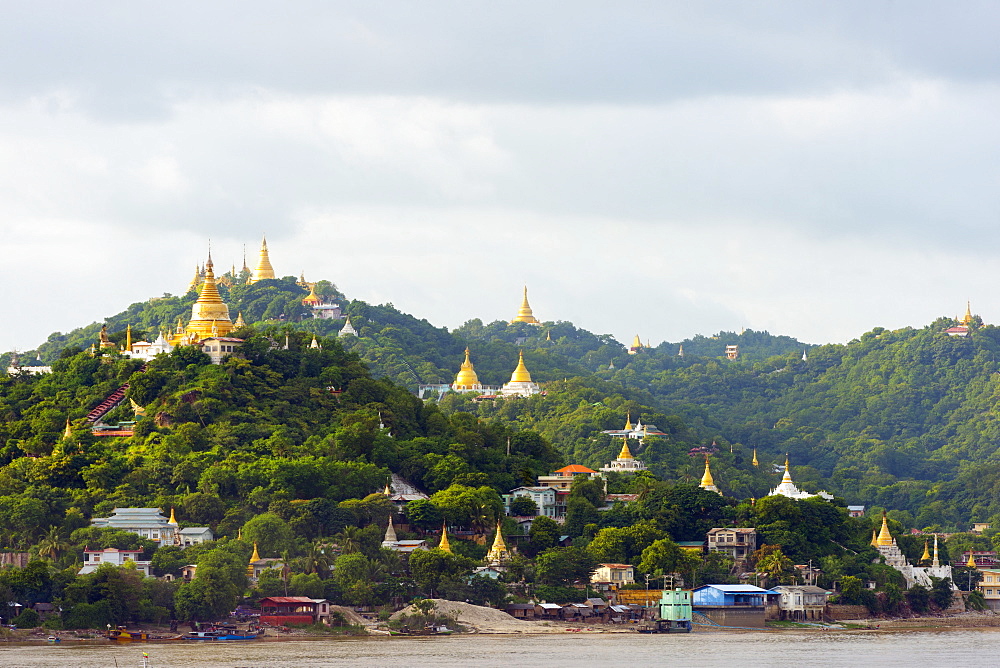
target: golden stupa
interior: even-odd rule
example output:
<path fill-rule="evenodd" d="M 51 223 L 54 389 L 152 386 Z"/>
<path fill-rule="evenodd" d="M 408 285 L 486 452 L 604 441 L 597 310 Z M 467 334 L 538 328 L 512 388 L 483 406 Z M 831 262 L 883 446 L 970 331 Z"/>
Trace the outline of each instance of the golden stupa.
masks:
<path fill-rule="evenodd" d="M 508 324 L 521 323 L 525 323 L 540 326 L 542 323 L 535 318 L 527 298 L 527 288 L 525 285 L 523 293 L 523 298 L 522 303 L 515 318 Z"/>
<path fill-rule="evenodd" d="M 931 561 L 931 557 L 928 544 L 928 541 L 925 537 L 925 542 L 924 549 L 923 553 L 920 559 L 920 563 L 929 562 Z"/>
<path fill-rule="evenodd" d="M 253 578 L 255 574 L 254 571 L 254 566 L 255 562 L 259 561 L 260 557 L 256 541 L 253 544 L 254 548 L 247 567 L 247 575 L 249 578 Z"/>
<path fill-rule="evenodd" d="M 876 542 L 878 547 L 885 546 L 894 546 L 896 543 L 895 539 L 892 537 L 888 527 L 886 514 L 883 512 L 881 529 L 879 532 Z"/>
<path fill-rule="evenodd" d="M 530 374 L 524 363 L 523 354 L 523 350 L 519 352 L 519 361 L 517 366 L 512 374 L 510 381 L 512 383 L 523 382 L 528 383 L 532 382 Z"/>
<path fill-rule="evenodd" d="M 967 327 L 973 325 L 973 317 L 971 313 L 971 302 L 967 302 L 967 309 L 965 315 L 960 319 L 960 324 Z"/>
<path fill-rule="evenodd" d="M 307 283 L 310 290 L 309 294 L 301 301 L 304 306 L 312 306 L 321 304 L 321 299 L 316 295 L 315 290 L 316 283 Z"/>
<path fill-rule="evenodd" d="M 442 533 L 438 548 L 443 551 L 450 553 L 452 553 L 448 539 L 447 532 L 447 524 L 443 522 L 442 529 Z"/>
<path fill-rule="evenodd" d="M 629 460 L 634 459 L 634 457 L 630 450 L 628 445 L 627 438 L 623 438 L 623 444 L 620 453 L 618 457 L 619 460 Z"/>
<path fill-rule="evenodd" d="M 754 447 L 753 454 L 752 465 L 758 468 L 759 464 L 757 457 L 756 449 Z"/>
<path fill-rule="evenodd" d="M 974 558 L 972 553 L 970 549 L 970 551 L 969 558 L 966 564 L 967 568 L 977 568 L 977 565 Z"/>
<path fill-rule="evenodd" d="M 256 268 L 253 272 L 250 282 L 254 283 L 261 280 L 275 278 L 275 272 L 269 260 L 268 250 L 265 236 L 262 240 L 258 263 Z"/>
<path fill-rule="evenodd" d="M 494 542 L 486 558 L 486 562 L 491 565 L 499 565 L 509 561 L 511 555 L 504 541 L 501 530 L 501 524 L 498 520 Z"/>
<path fill-rule="evenodd" d="M 710 463 L 707 455 L 705 458 L 705 470 L 699 487 L 706 490 L 713 491 L 718 491 L 713 478 L 710 468 Z"/>
<path fill-rule="evenodd" d="M 228 307 L 223 301 L 218 291 L 210 252 L 209 254 L 206 269 L 205 279 L 201 287 L 199 296 L 192 308 L 192 316 L 186 328 L 182 330 L 179 319 L 177 332 L 170 342 L 174 345 L 194 344 L 203 339 L 218 336 L 225 336 L 235 328 L 230 318 Z"/>
<path fill-rule="evenodd" d="M 480 383 L 471 360 L 468 346 L 465 350 L 465 359 L 461 366 L 453 384 L 453 389 L 474 389 L 479 387 Z"/>

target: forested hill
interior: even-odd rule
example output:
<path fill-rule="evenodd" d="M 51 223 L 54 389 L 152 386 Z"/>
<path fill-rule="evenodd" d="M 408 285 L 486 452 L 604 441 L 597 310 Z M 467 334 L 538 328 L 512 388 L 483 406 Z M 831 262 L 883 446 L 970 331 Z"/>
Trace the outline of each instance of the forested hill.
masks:
<path fill-rule="evenodd" d="M 808 346 L 793 339 L 762 332 L 723 333 L 645 348 L 634 356 L 610 336 L 593 334 L 566 322 L 549 322 L 540 327 L 471 320 L 453 332 L 387 306 L 349 300 L 325 282 L 326 296 L 339 300 L 360 335 L 339 340 L 343 347 L 369 366 L 373 377 L 384 377 L 413 391 L 418 383 L 446 383 L 454 377 L 467 345 L 482 383 L 497 385 L 508 379 L 521 349 L 534 379 L 546 385 L 549 395 L 500 405 L 469 402 L 467 397 L 449 397 L 442 405 L 445 414 L 470 413 L 540 432 L 569 460 L 597 467 L 613 457 L 619 447 L 599 431 L 619 427 L 626 411 L 660 425 L 670 436 L 652 440 L 641 453 L 658 476 L 674 480 L 696 479 L 700 460 L 687 452 L 701 448 L 714 452 L 720 487 L 736 496 L 760 496 L 776 482 L 772 467 L 790 453 L 795 480 L 809 490 L 826 489 L 852 502 L 906 511 L 900 518 L 917 526 L 958 526 L 970 521 L 1000 520 L 1000 506 L 991 488 L 1000 486 L 996 407 L 998 329 L 976 322 L 969 337 L 948 337 L 943 331 L 955 321 L 944 318 L 920 329 L 874 330 L 845 345 Z M 306 292 L 290 277 L 222 290 L 232 310 L 263 327 L 277 325 L 333 338 L 344 322 L 306 318 L 299 302 Z M 188 313 L 195 294 L 135 304 L 107 321 L 113 339 L 123 339 L 125 325 L 132 322 L 135 336 L 168 326 Z M 46 361 L 90 346 L 99 328 L 97 324 L 65 334 L 55 334 L 39 349 Z M 739 345 L 739 359 L 725 360 L 726 345 Z M 754 447 L 763 465 L 756 470 L 749 464 Z"/>

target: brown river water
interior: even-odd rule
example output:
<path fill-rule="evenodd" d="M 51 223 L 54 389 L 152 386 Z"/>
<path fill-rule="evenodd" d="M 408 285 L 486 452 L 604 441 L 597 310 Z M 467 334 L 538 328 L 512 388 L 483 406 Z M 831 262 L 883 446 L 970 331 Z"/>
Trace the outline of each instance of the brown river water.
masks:
<path fill-rule="evenodd" d="M 938 668 L 1000 665 L 1000 633 L 993 629 L 933 631 L 732 633 L 708 632 L 679 635 L 606 634 L 542 635 L 534 636 L 480 635 L 427 638 L 349 638 L 314 641 L 262 642 L 203 644 L 174 643 L 112 646 L 28 645 L 0 647 L 0 667 L 134 668 L 143 666 L 142 652 L 148 652 L 147 668 L 312 668 L 326 666 L 417 667 L 482 666 L 486 667 L 531 666 L 535 668 L 639 666 L 720 666 L 731 668 L 754 666 L 798 667 L 925 666 Z"/>

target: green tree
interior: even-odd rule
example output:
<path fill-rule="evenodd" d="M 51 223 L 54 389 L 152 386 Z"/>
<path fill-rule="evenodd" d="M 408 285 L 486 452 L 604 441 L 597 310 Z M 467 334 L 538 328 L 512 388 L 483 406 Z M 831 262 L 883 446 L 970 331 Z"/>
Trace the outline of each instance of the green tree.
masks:
<path fill-rule="evenodd" d="M 540 554 L 536 560 L 536 579 L 540 584 L 563 586 L 579 582 L 588 582 L 599 562 L 587 549 L 572 546 L 563 548 L 557 547 L 546 550 Z"/>

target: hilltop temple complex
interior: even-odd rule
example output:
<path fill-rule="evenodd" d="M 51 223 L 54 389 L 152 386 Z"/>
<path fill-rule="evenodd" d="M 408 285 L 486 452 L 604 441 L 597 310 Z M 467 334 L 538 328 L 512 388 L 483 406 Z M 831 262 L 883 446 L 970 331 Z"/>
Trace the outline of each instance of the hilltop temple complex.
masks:
<path fill-rule="evenodd" d="M 908 562 L 897 544 L 896 540 L 890 533 L 885 512 L 883 512 L 881 528 L 877 535 L 873 533 L 871 545 L 876 548 L 886 564 L 898 570 L 906 580 L 907 588 L 911 588 L 915 584 L 920 584 L 929 588 L 934 584 L 932 578 L 950 578 L 954 588 L 952 565 L 942 565 L 939 560 L 938 543 L 938 536 L 934 534 L 934 545 L 933 558 L 931 558 L 926 546 L 921 562 L 929 562 L 927 566 L 912 565 Z"/>
<path fill-rule="evenodd" d="M 540 321 L 536 319 L 529 304 L 527 294 L 527 288 L 525 285 L 523 292 L 523 300 L 516 316 L 508 324 L 523 323 L 539 326 L 543 325 Z"/>
<path fill-rule="evenodd" d="M 798 489 L 793 482 L 790 473 L 787 455 L 784 467 L 784 473 L 780 484 L 769 492 L 768 496 L 777 495 L 799 500 L 804 499 L 813 498 L 818 496 L 826 500 L 832 500 L 834 496 L 822 490 L 816 494 L 812 494 Z M 756 451 L 754 451 L 754 457 L 756 460 Z"/>

